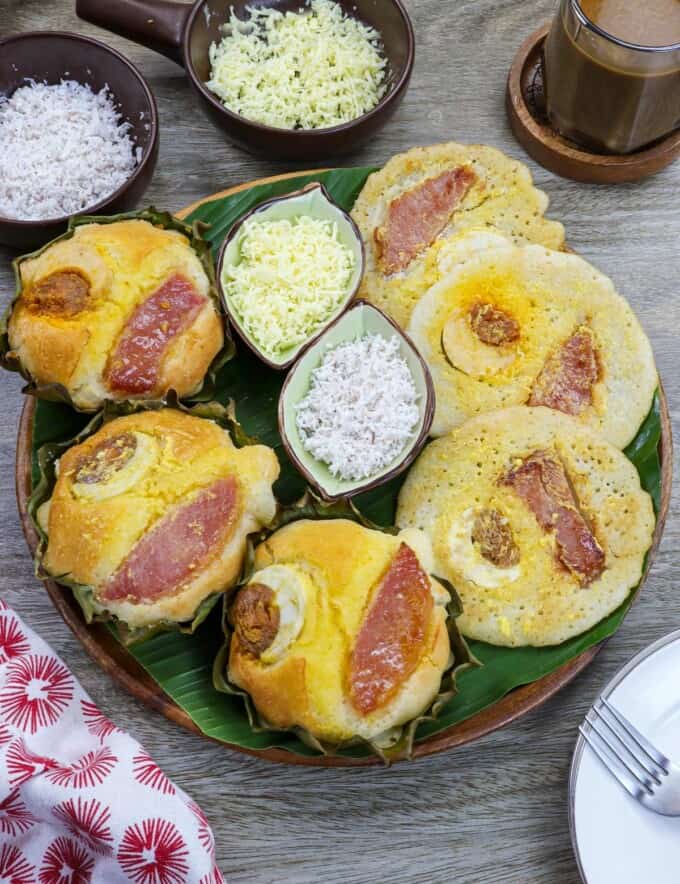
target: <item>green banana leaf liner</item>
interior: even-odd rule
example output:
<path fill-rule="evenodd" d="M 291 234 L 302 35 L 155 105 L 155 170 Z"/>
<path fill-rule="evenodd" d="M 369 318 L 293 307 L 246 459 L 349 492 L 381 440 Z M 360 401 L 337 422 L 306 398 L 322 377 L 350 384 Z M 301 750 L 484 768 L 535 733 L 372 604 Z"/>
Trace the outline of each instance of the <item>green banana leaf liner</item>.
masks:
<path fill-rule="evenodd" d="M 466 642 L 457 629 L 456 619 L 462 612 L 461 602 L 453 586 L 448 581 L 436 577 L 449 592 L 451 599 L 447 607 L 448 616 L 447 625 L 452 653 L 451 662 L 442 676 L 439 692 L 433 701 L 423 713 L 398 729 L 386 743 L 358 738 L 337 745 L 321 741 L 302 727 L 288 729 L 302 742 L 319 753 L 328 756 L 338 756 L 342 750 L 355 745 L 364 745 L 383 760 L 385 764 L 411 758 L 416 730 L 422 722 L 435 720 L 443 706 L 457 693 L 457 675 L 466 669 L 481 665 L 472 654 Z M 297 503 L 280 509 L 278 516 L 270 526 L 259 534 L 257 542 L 265 540 L 283 526 L 302 519 L 349 519 L 371 529 L 396 534 L 397 528 L 383 529 L 366 518 L 347 499 L 327 504 L 309 491 Z M 230 682 L 227 675 L 227 665 L 232 634 L 229 599 L 224 595 L 223 603 L 222 626 L 225 640 L 216 657 L 213 669 L 213 685 L 218 691 L 242 698 L 250 726 L 255 732 L 270 731 L 282 732 L 280 728 L 273 727 L 260 715 L 248 693 Z M 248 582 L 254 570 L 254 545 L 252 537 L 249 543 L 249 550 L 238 587 Z"/>
<path fill-rule="evenodd" d="M 56 463 L 67 450 L 83 441 L 95 433 L 106 423 L 118 417 L 142 411 L 158 410 L 165 407 L 175 408 L 193 416 L 211 420 L 229 432 L 233 442 L 238 448 L 255 442 L 244 433 L 235 419 L 232 404 L 224 406 L 217 402 L 201 402 L 190 406 L 181 403 L 173 393 L 163 400 L 114 403 L 108 402 L 77 435 L 63 442 L 45 444 L 37 452 L 37 461 L 39 476 L 28 502 L 28 512 L 40 539 L 35 557 L 35 575 L 42 580 L 51 579 L 71 589 L 82 610 L 87 624 L 94 621 L 109 622 L 116 636 L 124 645 L 129 646 L 163 632 L 178 630 L 184 633 L 192 634 L 211 612 L 223 593 L 217 592 L 203 600 L 198 607 L 192 620 L 186 624 L 163 620 L 151 626 L 132 629 L 109 613 L 101 611 L 95 600 L 93 588 L 70 579 L 68 575 L 54 575 L 45 570 L 42 563 L 47 544 L 47 536 L 38 522 L 37 513 L 40 506 L 51 497 L 56 481 Z"/>
<path fill-rule="evenodd" d="M 195 402 L 212 400 L 215 393 L 215 379 L 219 369 L 235 356 L 235 347 L 217 290 L 214 265 L 210 243 L 203 235 L 210 225 L 196 220 L 190 225 L 179 220 L 167 212 L 159 212 L 153 206 L 147 209 L 110 216 L 82 216 L 71 218 L 66 232 L 32 253 L 19 256 L 12 263 L 15 279 L 15 294 L 0 321 L 0 365 L 6 369 L 20 373 L 27 383 L 22 392 L 43 399 L 66 404 L 78 411 L 67 390 L 60 384 L 40 384 L 30 374 L 22 364 L 15 351 L 10 348 L 8 330 L 9 321 L 14 307 L 21 293 L 20 265 L 25 260 L 38 257 L 55 243 L 72 238 L 76 228 L 82 225 L 94 223 L 107 224 L 125 220 L 144 220 L 159 228 L 179 232 L 187 238 L 198 257 L 209 279 L 209 293 L 223 322 L 224 346 L 212 361 L 200 390 L 186 400 Z"/>

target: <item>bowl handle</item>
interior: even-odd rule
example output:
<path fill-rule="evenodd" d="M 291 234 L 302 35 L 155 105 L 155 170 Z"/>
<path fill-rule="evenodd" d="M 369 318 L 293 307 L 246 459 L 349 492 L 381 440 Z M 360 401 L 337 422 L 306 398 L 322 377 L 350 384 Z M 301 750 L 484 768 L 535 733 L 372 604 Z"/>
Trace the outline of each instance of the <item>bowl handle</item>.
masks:
<path fill-rule="evenodd" d="M 185 27 L 193 4 L 178 3 L 167 0 L 88 0 L 76 0 L 76 13 L 82 19 L 145 46 L 166 56 L 177 63 L 183 66 L 182 44 Z"/>

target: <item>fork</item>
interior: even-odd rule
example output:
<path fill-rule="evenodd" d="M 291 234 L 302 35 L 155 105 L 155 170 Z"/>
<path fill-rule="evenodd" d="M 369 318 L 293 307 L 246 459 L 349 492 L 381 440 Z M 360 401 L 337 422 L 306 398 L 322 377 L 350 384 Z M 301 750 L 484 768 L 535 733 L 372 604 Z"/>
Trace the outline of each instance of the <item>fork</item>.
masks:
<path fill-rule="evenodd" d="M 648 809 L 659 814 L 669 816 L 680 816 L 680 767 L 672 762 L 645 737 L 604 697 L 600 697 L 591 708 L 579 730 L 583 738 L 607 770 L 631 796 Z"/>

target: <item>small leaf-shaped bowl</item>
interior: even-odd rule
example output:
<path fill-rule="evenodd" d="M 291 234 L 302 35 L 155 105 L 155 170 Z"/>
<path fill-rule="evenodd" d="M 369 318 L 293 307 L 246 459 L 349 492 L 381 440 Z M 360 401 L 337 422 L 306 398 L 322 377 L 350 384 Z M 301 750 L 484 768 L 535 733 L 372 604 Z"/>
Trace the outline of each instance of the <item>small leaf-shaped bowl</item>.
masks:
<path fill-rule="evenodd" d="M 377 308 L 365 301 L 359 300 L 343 314 L 305 351 L 289 374 L 283 386 L 279 400 L 278 415 L 279 431 L 288 456 L 307 481 L 327 501 L 353 496 L 381 485 L 403 472 L 414 460 L 425 445 L 434 416 L 435 400 L 434 388 L 428 367 L 410 339 L 393 321 Z M 386 338 L 397 336 L 400 342 L 399 353 L 408 365 L 418 395 L 419 418 L 413 437 L 395 459 L 377 473 L 359 480 L 347 480 L 333 475 L 326 464 L 316 459 L 304 446 L 297 427 L 296 406 L 309 391 L 311 374 L 320 364 L 327 351 L 343 343 L 357 339 L 368 334 L 379 334 Z"/>
<path fill-rule="evenodd" d="M 282 370 L 287 368 L 296 360 L 300 353 L 321 335 L 344 311 L 357 293 L 364 271 L 365 257 L 362 239 L 357 227 L 349 215 L 334 202 L 322 184 L 313 182 L 301 190 L 279 197 L 266 200 L 239 219 L 229 231 L 220 250 L 217 266 L 218 285 L 224 307 L 233 327 L 244 342 L 261 360 L 272 368 Z M 242 318 L 226 291 L 222 280 L 227 267 L 237 265 L 241 260 L 240 243 L 244 224 L 256 214 L 259 220 L 271 220 L 290 219 L 304 215 L 336 222 L 339 240 L 356 254 L 354 270 L 347 286 L 346 296 L 325 321 L 317 326 L 304 341 L 285 350 L 277 357 L 263 350 L 244 328 Z"/>

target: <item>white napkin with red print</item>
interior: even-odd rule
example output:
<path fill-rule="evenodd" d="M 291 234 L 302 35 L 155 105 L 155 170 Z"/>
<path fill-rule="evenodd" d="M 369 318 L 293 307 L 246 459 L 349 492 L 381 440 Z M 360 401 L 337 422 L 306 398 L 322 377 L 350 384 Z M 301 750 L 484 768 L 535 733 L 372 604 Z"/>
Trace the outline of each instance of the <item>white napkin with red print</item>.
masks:
<path fill-rule="evenodd" d="M 173 784 L 134 739 L 119 729 L 100 712 L 63 663 L 40 638 L 0 599 L 0 883 L 5 884 L 111 884 L 130 881 L 136 884 L 224 884 L 215 863 L 213 834 L 201 809 Z"/>

